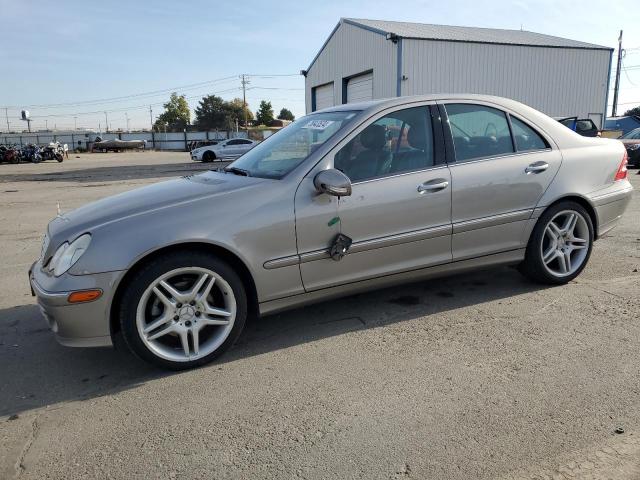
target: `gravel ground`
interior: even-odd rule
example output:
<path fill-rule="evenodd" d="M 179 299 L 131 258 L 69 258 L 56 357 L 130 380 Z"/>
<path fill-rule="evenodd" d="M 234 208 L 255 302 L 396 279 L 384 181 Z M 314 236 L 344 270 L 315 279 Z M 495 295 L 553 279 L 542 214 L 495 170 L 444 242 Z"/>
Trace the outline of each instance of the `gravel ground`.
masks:
<path fill-rule="evenodd" d="M 597 242 L 589 265 L 578 279 L 563 287 L 545 288 L 526 282 L 515 270 L 503 268 L 393 288 L 342 299 L 265 318 L 250 323 L 236 347 L 215 364 L 190 372 L 166 373 L 147 366 L 120 349 L 70 349 L 57 345 L 40 316 L 28 288 L 26 268 L 38 256 L 44 228 L 59 203 L 63 210 L 148 183 L 210 167 L 189 161 L 187 153 L 145 153 L 74 155 L 61 164 L 0 165 L 0 426 L 0 479 L 298 478 L 535 479 L 539 478 L 640 479 L 640 202 L 637 192 L 621 224 L 609 236 Z M 640 175 L 630 171 L 633 184 L 640 189 Z"/>

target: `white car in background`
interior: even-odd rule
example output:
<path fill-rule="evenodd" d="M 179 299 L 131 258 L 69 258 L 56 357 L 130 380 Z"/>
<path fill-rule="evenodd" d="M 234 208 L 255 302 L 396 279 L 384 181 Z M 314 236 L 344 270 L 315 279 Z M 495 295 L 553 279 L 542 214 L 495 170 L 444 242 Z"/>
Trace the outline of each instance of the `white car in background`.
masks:
<path fill-rule="evenodd" d="M 211 162 L 218 159 L 234 159 L 242 155 L 253 148 L 258 142 L 252 140 L 240 138 L 235 138 L 222 141 L 214 145 L 210 145 L 197 148 L 191 151 L 191 159 L 195 161 Z"/>

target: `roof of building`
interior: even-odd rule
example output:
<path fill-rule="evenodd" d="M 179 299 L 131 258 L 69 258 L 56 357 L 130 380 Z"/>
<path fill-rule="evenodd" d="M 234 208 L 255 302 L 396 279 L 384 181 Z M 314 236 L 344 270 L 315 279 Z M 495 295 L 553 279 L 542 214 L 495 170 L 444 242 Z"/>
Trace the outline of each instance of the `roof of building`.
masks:
<path fill-rule="evenodd" d="M 400 37 L 430 40 L 517 45 L 564 48 L 598 49 L 613 50 L 609 47 L 523 30 L 516 30 L 442 25 L 393 21 L 349 18 L 345 18 L 340 21 L 384 34 L 391 33 Z"/>

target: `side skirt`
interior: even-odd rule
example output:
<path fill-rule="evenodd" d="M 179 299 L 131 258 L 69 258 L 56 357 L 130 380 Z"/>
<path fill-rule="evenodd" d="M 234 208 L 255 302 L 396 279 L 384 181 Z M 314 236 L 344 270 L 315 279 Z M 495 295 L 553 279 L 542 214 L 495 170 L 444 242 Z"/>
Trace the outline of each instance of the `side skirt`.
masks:
<path fill-rule="evenodd" d="M 524 260 L 525 248 L 490 255 L 404 272 L 384 276 L 352 283 L 325 288 L 292 296 L 260 303 L 259 308 L 261 315 L 267 315 L 293 308 L 351 295 L 357 293 L 414 281 L 446 276 L 480 268 L 494 266 L 516 264 Z"/>

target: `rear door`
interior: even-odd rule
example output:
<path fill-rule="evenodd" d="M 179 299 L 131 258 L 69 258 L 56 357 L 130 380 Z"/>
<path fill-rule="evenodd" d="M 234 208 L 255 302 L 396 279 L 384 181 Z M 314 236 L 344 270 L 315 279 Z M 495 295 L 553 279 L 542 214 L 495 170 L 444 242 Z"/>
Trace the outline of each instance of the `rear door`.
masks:
<path fill-rule="evenodd" d="M 454 154 L 449 164 L 452 181 L 452 253 L 454 261 L 526 247 L 524 229 L 535 207 L 557 172 L 561 162 L 560 152 L 537 128 L 516 115 L 502 110 L 493 105 L 468 102 L 452 102 L 443 104 L 441 110 L 447 119 L 445 133 L 449 139 L 448 145 Z"/>
<path fill-rule="evenodd" d="M 316 192 L 312 173 L 302 181 L 295 198 L 296 227 L 301 273 L 305 289 L 309 291 L 449 262 L 451 261 L 451 205 L 450 174 L 445 162 L 441 124 L 434 125 L 429 107 L 425 106 L 399 108 L 379 114 L 347 136 L 329 155 L 327 166 L 342 170 L 352 181 L 352 195 L 340 199 Z M 332 241 L 340 231 L 354 240 L 349 254 L 339 261 L 329 258 L 328 251 Z M 436 111 L 436 122 L 440 121 Z"/>

